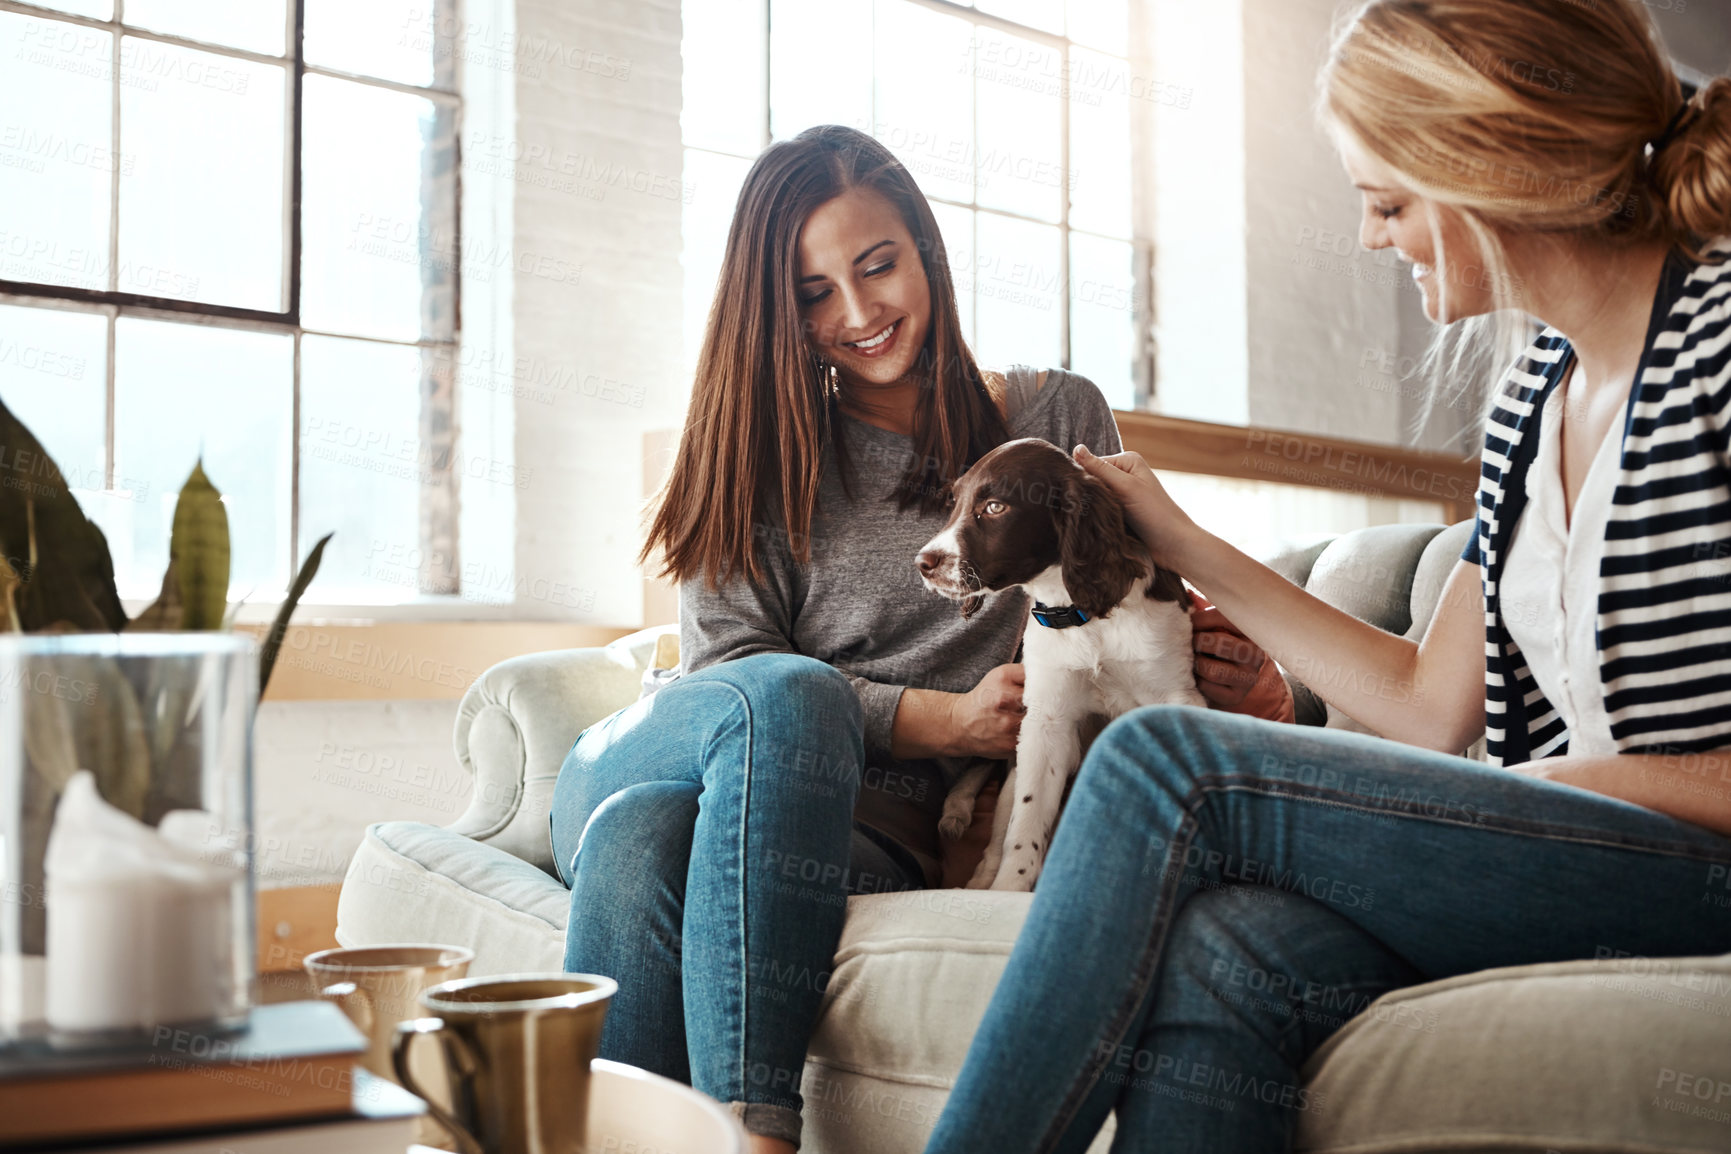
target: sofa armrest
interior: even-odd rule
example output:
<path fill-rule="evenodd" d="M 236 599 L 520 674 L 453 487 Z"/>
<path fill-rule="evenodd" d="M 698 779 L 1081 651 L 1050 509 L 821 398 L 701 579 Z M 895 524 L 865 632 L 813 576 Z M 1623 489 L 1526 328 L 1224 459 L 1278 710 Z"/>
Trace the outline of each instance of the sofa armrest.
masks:
<path fill-rule="evenodd" d="M 547 823 L 553 786 L 566 755 L 584 729 L 639 698 L 644 657 L 633 636 L 607 646 L 536 653 L 509 659 L 486 670 L 469 688 L 459 705 L 453 738 L 458 759 L 474 776 L 474 788 L 467 810 L 447 828 L 506 851 L 549 872 L 553 870 Z"/>

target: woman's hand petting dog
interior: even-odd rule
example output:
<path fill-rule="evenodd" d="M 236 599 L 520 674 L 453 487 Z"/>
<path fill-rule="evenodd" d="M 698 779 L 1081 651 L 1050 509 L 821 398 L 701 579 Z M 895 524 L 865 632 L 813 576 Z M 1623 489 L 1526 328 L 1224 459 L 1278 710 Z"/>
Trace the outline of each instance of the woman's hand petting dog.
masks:
<path fill-rule="evenodd" d="M 1198 689 L 1214 708 L 1292 724 L 1296 720 L 1291 690 L 1275 663 L 1202 596 L 1192 590 L 1190 596 L 1195 610 L 1192 615 L 1193 645 Z"/>
<path fill-rule="evenodd" d="M 991 669 L 973 689 L 950 699 L 953 732 L 956 744 L 952 755 L 1005 759 L 1015 752 L 1022 719 L 1026 711 L 1023 701 L 1025 678 L 1023 664 L 1004 664 Z"/>
<path fill-rule="evenodd" d="M 1122 503 L 1126 523 L 1146 547 L 1157 565 L 1180 572 L 1186 568 L 1180 563 L 1181 545 L 1187 535 L 1198 532 L 1198 527 L 1166 491 L 1142 456 L 1135 452 L 1126 452 L 1103 458 L 1096 456 L 1084 445 L 1076 445 L 1072 458 L 1091 475 L 1104 482 Z"/>
<path fill-rule="evenodd" d="M 1294 722 L 1295 714 L 1290 689 L 1275 663 L 1226 618 L 1192 590 L 1191 596 L 1196 609 L 1192 621 L 1198 689 L 1215 708 L 1278 721 Z M 1127 452 L 1101 458 L 1079 444 L 1071 455 L 1090 474 L 1105 482 L 1123 503 L 1125 519 L 1157 563 L 1181 569 L 1175 561 L 1185 534 L 1198 531 L 1194 523 L 1168 494 L 1140 453 Z"/>

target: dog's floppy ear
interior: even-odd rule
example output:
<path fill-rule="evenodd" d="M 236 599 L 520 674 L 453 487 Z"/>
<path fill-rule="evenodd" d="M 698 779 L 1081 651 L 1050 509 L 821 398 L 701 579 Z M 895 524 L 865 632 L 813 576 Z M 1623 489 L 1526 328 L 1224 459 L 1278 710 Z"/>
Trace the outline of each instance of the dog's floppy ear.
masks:
<path fill-rule="evenodd" d="M 1066 476 L 1062 508 L 1057 511 L 1061 577 L 1074 605 L 1092 617 L 1104 617 L 1127 596 L 1134 581 L 1146 575 L 1147 567 L 1131 546 L 1120 501 L 1104 482 L 1090 475 L 1078 466 Z"/>
<path fill-rule="evenodd" d="M 1153 577 L 1146 588 L 1146 596 L 1151 600 L 1184 603 L 1188 602 L 1188 595 L 1185 589 L 1181 575 L 1171 570 L 1162 568 L 1156 565 Z"/>

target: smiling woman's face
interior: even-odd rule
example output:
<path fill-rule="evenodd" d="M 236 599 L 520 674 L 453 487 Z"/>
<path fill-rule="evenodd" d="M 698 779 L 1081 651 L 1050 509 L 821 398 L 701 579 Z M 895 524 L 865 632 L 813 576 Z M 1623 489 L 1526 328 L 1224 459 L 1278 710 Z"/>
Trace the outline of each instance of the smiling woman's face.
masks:
<path fill-rule="evenodd" d="M 1480 254 L 1476 240 L 1457 215 L 1405 187 L 1391 168 L 1370 154 L 1343 132 L 1336 137 L 1345 169 L 1363 196 L 1360 240 L 1366 249 L 1377 250 L 1393 247 L 1413 266 L 1412 275 L 1423 293 L 1425 311 L 1433 322 L 1444 324 L 1492 312 L 1498 306 L 1491 287 L 1493 281 Z"/>
<path fill-rule="evenodd" d="M 930 329 L 931 291 L 920 255 L 900 214 L 886 198 L 872 189 L 854 188 L 821 205 L 808 218 L 799 237 L 798 293 L 808 338 L 816 352 L 850 378 L 878 385 L 892 384 L 909 373 Z"/>

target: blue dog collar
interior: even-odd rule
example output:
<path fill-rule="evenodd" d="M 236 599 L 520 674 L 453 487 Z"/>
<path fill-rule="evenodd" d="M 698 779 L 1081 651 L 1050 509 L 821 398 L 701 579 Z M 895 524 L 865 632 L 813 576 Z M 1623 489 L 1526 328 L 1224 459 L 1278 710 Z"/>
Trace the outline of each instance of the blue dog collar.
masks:
<path fill-rule="evenodd" d="M 1051 607 L 1036 600 L 1031 614 L 1037 622 L 1045 627 L 1059 629 L 1082 625 L 1090 620 L 1087 614 L 1073 606 Z"/>

